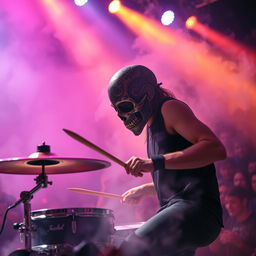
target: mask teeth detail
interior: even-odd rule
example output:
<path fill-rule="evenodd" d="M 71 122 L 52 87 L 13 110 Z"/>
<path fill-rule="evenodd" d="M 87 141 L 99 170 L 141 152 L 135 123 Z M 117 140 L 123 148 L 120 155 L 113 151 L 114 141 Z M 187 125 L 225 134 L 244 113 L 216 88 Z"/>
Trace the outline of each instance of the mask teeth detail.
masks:
<path fill-rule="evenodd" d="M 135 127 L 140 121 L 140 119 L 136 117 L 134 118 L 126 124 L 124 125 L 129 129 L 131 129 Z"/>

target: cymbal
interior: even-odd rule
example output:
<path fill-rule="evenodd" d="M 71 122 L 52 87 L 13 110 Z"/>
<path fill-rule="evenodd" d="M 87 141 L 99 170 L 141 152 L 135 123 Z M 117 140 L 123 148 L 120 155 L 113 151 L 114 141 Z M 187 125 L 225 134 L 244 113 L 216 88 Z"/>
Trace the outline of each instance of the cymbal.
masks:
<path fill-rule="evenodd" d="M 47 153 L 37 152 L 32 154 L 27 158 L 22 158 L 16 157 L 14 158 L 0 159 L 0 173 L 13 174 L 38 174 L 42 173 L 42 166 L 45 166 L 45 174 L 59 174 L 72 173 L 85 172 L 97 170 L 111 166 L 109 162 L 103 160 L 84 158 L 61 157 L 53 155 L 52 153 Z"/>

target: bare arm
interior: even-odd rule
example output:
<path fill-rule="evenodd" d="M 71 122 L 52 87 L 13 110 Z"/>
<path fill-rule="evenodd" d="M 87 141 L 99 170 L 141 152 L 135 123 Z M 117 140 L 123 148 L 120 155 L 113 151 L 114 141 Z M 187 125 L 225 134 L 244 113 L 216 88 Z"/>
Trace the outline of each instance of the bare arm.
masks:
<path fill-rule="evenodd" d="M 165 103 L 162 107 L 162 113 L 167 131 L 170 133 L 178 133 L 186 139 L 193 144 L 193 145 L 182 151 L 170 153 L 164 155 L 165 159 L 165 167 L 168 169 L 175 169 L 196 168 L 204 166 L 214 162 L 214 161 L 221 160 L 226 158 L 226 152 L 224 147 L 218 139 L 208 127 L 198 120 L 188 106 L 183 103 L 179 101 L 173 100 Z"/>
<path fill-rule="evenodd" d="M 202 167 L 212 163 L 218 160 L 226 159 L 226 151 L 223 145 L 210 129 L 200 121 L 196 117 L 188 106 L 180 101 L 172 100 L 164 103 L 161 109 L 166 130 L 171 134 L 179 134 L 193 144 L 184 150 L 172 153 L 168 153 L 164 155 L 165 161 L 165 169 L 190 169 Z M 136 176 L 142 176 L 142 172 L 152 172 L 154 169 L 151 159 L 146 159 L 135 157 L 131 157 L 126 163 L 126 172 Z"/>
<path fill-rule="evenodd" d="M 146 196 L 155 195 L 156 193 L 153 183 L 147 183 L 130 189 L 124 193 L 122 195 L 123 199 L 121 200 L 125 203 L 130 204 L 137 204 L 142 199 Z"/>

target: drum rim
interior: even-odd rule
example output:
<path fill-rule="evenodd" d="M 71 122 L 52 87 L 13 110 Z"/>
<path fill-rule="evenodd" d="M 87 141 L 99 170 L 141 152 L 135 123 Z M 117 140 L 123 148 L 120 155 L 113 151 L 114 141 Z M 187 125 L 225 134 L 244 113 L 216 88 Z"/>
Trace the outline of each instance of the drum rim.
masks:
<path fill-rule="evenodd" d="M 86 207 L 76 207 L 72 208 L 55 208 L 43 209 L 35 210 L 31 212 L 31 218 L 34 219 L 41 219 L 51 217 L 59 217 L 78 216 L 102 217 L 106 216 L 110 217 L 114 217 L 113 210 L 104 208 Z"/>
<path fill-rule="evenodd" d="M 70 244 L 66 243 L 64 244 L 43 244 L 32 246 L 32 250 L 36 251 L 37 252 L 42 252 L 48 250 L 57 250 L 62 249 L 66 247 L 71 247 L 73 248 L 74 246 Z"/>

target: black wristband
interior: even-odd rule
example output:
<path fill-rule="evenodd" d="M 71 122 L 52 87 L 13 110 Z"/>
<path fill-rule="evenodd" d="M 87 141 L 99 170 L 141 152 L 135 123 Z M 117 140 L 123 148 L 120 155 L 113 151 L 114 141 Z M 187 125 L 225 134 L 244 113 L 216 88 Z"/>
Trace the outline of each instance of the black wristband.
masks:
<path fill-rule="evenodd" d="M 161 155 L 156 155 L 151 157 L 152 162 L 154 167 L 154 171 L 161 169 L 164 169 L 165 167 L 165 160 L 164 156 L 160 154 Z"/>

